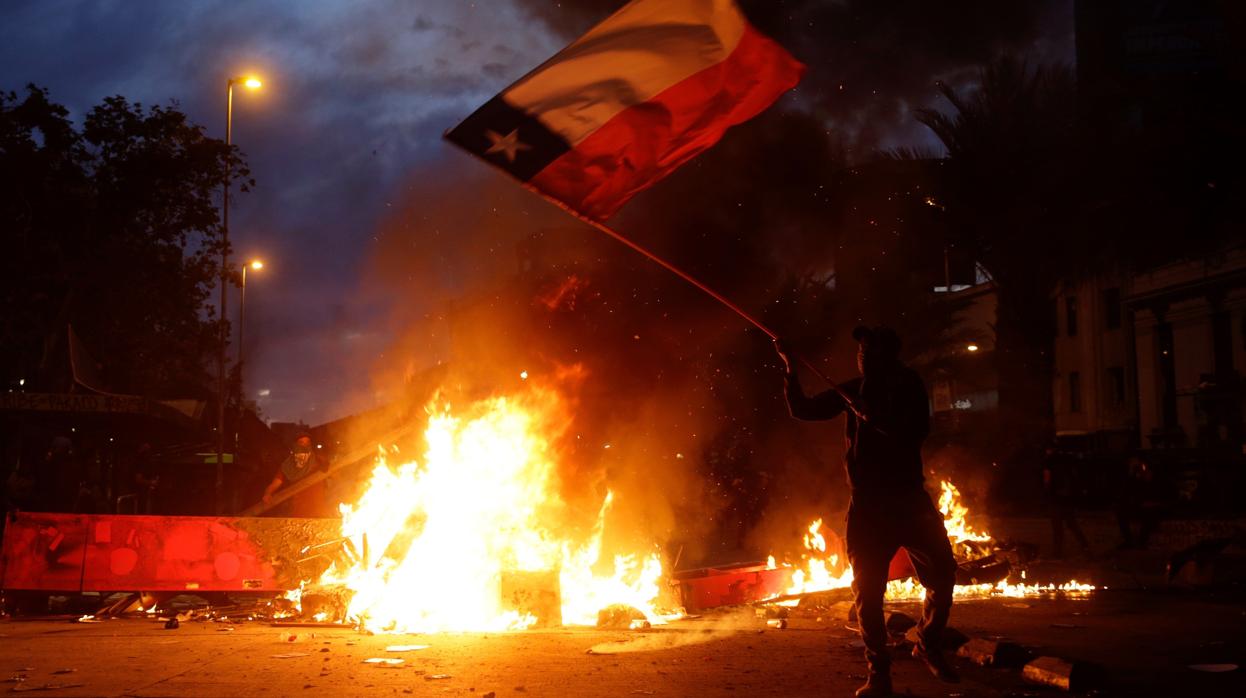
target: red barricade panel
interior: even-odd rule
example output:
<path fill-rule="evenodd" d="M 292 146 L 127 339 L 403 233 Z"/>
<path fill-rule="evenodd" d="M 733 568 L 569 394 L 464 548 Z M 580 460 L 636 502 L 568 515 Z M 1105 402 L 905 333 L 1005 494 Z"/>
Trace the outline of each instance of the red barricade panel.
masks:
<path fill-rule="evenodd" d="M 8 514 L 4 531 L 3 547 L 0 556 L 0 585 L 5 589 L 22 590 L 77 591 L 81 588 L 87 537 L 87 516 L 51 513 L 19 513 Z"/>
<path fill-rule="evenodd" d="M 3 588 L 57 591 L 278 591 L 297 588 L 300 580 L 316 577 L 328 560 L 300 563 L 305 548 L 336 539 L 341 522 L 331 519 L 307 519 L 46 514 L 22 512 L 11 517 L 5 530 Z"/>

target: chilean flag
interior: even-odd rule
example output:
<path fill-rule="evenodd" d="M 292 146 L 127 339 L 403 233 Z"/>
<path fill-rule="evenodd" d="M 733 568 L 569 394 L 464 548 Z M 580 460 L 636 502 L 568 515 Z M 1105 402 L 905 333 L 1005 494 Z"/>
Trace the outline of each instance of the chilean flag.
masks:
<path fill-rule="evenodd" d="M 446 134 L 447 139 L 519 179 L 523 184 L 593 220 L 604 221 L 634 196 L 718 141 L 727 128 L 752 118 L 797 84 L 805 68 L 779 45 L 750 26 L 732 0 L 633 0 L 545 63 L 503 91 Z"/>

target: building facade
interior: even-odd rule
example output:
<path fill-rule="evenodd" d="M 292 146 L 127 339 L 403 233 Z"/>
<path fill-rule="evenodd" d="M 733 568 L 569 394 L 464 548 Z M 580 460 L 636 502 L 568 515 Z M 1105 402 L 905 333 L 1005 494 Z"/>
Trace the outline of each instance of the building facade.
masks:
<path fill-rule="evenodd" d="M 1244 394 L 1241 374 L 1246 365 L 1246 247 L 1238 246 L 1204 259 L 1177 261 L 1130 275 L 1107 275 L 1063 286 L 1054 296 L 1054 310 L 1058 315 L 1053 390 L 1057 435 L 1085 437 L 1090 446 L 1106 450 L 1145 449 L 1198 449 L 1211 453 L 1242 455 Z"/>

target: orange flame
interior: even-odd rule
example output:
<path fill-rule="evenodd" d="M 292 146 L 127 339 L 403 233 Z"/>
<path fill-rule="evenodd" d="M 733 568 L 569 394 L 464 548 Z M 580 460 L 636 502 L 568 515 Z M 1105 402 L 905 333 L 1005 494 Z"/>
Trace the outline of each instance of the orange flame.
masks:
<path fill-rule="evenodd" d="M 564 624 L 592 624 L 603 607 L 621 602 L 641 610 L 653 624 L 665 622 L 655 607 L 663 565 L 655 549 L 614 556 L 610 564 L 603 564 L 602 538 L 614 494 L 607 492 L 592 530 L 584 539 L 573 536 L 565 525 L 566 506 L 557 493 L 558 475 L 554 444 L 570 421 L 557 392 L 535 386 L 521 397 L 497 397 L 482 401 L 455 415 L 447 406 L 430 407 L 424 458 L 390 467 L 383 452 L 358 503 L 342 506 L 342 535 L 367 554 L 346 569 L 330 568 L 320 582 L 345 585 L 354 592 L 347 615 L 369 630 L 398 632 L 497 631 L 530 627 L 538 618 L 503 605 L 500 580 L 506 572 L 556 572 L 561 583 L 561 615 Z"/>
<path fill-rule="evenodd" d="M 825 537 L 822 533 L 822 518 L 811 523 L 804 537 L 805 550 L 798 564 L 785 563 L 780 566 L 792 568 L 791 583 L 783 595 L 792 595 L 831 590 L 850 586 L 853 579 L 852 567 L 835 554 L 827 555 Z M 969 510 L 961 503 L 959 490 L 949 481 L 942 480 L 939 502 L 949 540 L 957 552 L 967 554 L 971 549 L 967 543 L 990 544 L 993 540 L 990 534 L 973 528 L 968 522 Z M 1028 584 L 1022 571 L 1020 582 L 1001 581 L 994 584 L 958 585 L 953 593 L 959 598 L 986 597 L 990 596 L 1023 597 L 1055 592 L 1083 594 L 1093 591 L 1098 587 L 1073 580 L 1062 584 Z M 892 601 L 922 599 L 925 589 L 913 578 L 889 581 L 885 598 Z M 768 559 L 769 569 L 779 569 L 772 554 Z M 795 601 L 784 602 L 793 606 Z"/>

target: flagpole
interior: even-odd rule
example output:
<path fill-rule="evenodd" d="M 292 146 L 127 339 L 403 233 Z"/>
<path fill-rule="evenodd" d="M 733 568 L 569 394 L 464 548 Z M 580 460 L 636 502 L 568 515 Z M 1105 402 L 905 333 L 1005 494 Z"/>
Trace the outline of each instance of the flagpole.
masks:
<path fill-rule="evenodd" d="M 775 341 L 779 340 L 779 335 L 747 312 L 721 294 L 683 270 L 640 245 L 604 223 L 587 216 L 562 202 L 549 196 L 538 190 L 529 188 L 535 193 L 585 223 L 614 239 L 666 269 L 721 303 Z M 801 363 L 831 388 L 844 402 L 846 407 L 860 420 L 868 421 L 852 399 L 840 387 L 821 372 L 808 360 L 803 357 L 798 357 Z"/>

